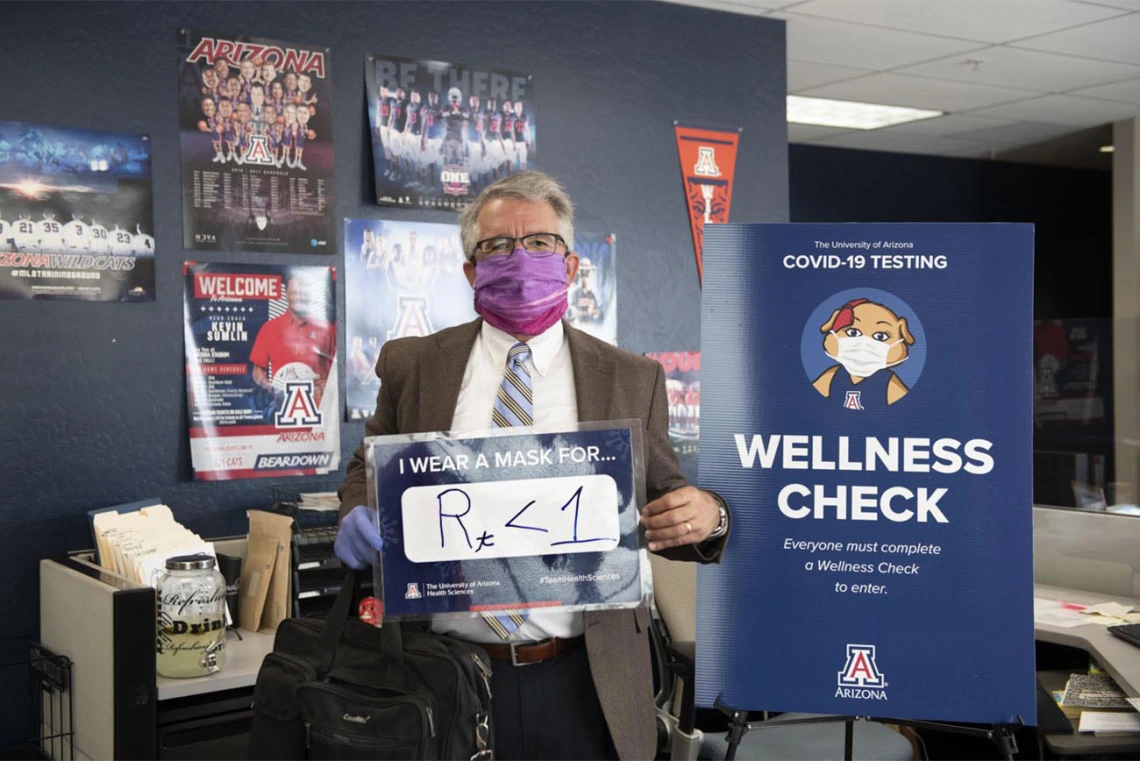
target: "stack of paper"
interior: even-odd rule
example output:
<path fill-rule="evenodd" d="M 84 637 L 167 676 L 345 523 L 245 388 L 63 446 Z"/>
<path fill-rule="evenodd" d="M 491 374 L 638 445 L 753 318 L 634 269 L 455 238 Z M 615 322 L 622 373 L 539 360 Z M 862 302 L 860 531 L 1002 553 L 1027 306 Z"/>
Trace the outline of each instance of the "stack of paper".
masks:
<path fill-rule="evenodd" d="M 1079 725 L 1079 733 L 1094 732 L 1098 734 L 1115 733 L 1140 733 L 1140 713 L 1130 712 L 1086 711 L 1082 712 Z"/>
<path fill-rule="evenodd" d="M 1106 709 L 1130 708 L 1131 706 L 1125 694 L 1110 677 L 1102 675 L 1082 674 L 1073 674 L 1067 683 L 1061 705 L 1067 707 Z"/>
<path fill-rule="evenodd" d="M 1133 606 L 1112 602 L 1108 602 L 1090 606 L 1083 611 L 1090 623 L 1108 626 L 1140 622 L 1140 613 L 1133 613 Z"/>
<path fill-rule="evenodd" d="M 1069 628 L 1089 624 L 1108 626 L 1126 623 L 1140 623 L 1140 613 L 1133 612 L 1133 607 L 1114 602 L 1108 602 L 1095 605 L 1086 605 L 1034 597 L 1034 620 L 1036 624 L 1045 624 L 1057 627 Z"/>
<path fill-rule="evenodd" d="M 319 492 L 315 493 L 304 493 L 300 494 L 301 501 L 298 507 L 303 510 L 324 511 L 338 511 L 340 506 L 340 501 L 336 492 Z"/>
<path fill-rule="evenodd" d="M 1034 597 L 1034 624 L 1045 624 L 1057 627 L 1070 628 L 1091 623 L 1083 613 L 1085 606 L 1058 601 Z"/>
<path fill-rule="evenodd" d="M 137 510 L 122 513 L 112 510 L 95 513 L 92 519 L 93 529 L 100 565 L 137 583 L 154 587 L 165 571 L 166 560 L 171 557 L 199 554 L 215 556 L 214 546 L 176 522 L 169 507 L 155 504 L 143 507 Z"/>

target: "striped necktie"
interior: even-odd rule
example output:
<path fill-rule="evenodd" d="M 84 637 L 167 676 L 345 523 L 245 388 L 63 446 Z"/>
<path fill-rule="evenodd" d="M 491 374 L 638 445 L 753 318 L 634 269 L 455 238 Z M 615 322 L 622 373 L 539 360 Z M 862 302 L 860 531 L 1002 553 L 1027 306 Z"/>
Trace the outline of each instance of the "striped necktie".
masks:
<path fill-rule="evenodd" d="M 504 377 L 499 387 L 493 409 L 492 418 L 495 428 L 503 428 L 533 425 L 533 397 L 530 372 L 524 364 L 532 355 L 528 344 L 520 342 L 511 347 L 508 353 Z M 520 628 L 527 618 L 526 614 L 518 611 L 508 610 L 498 614 L 483 614 L 484 621 L 502 638 L 507 639 Z"/>

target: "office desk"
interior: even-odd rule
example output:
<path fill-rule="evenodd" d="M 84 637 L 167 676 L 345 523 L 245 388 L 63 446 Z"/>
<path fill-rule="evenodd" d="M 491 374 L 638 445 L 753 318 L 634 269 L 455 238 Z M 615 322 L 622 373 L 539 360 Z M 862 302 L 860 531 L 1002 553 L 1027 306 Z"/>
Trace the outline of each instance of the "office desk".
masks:
<path fill-rule="evenodd" d="M 159 701 L 207 693 L 254 686 L 264 656 L 272 651 L 275 633 L 266 631 L 253 633 L 242 630 L 240 641 L 234 632 L 228 632 L 226 643 L 227 656 L 224 670 L 214 675 L 191 678 L 171 678 L 157 675 L 157 697 Z"/>
<path fill-rule="evenodd" d="M 166 759 L 170 760 L 245 757 L 254 682 L 264 656 L 273 649 L 273 632 L 242 633 L 243 640 L 228 632 L 226 667 L 218 674 L 199 678 L 173 679 L 157 676 L 155 668 L 155 592 L 94 565 L 89 558 L 78 555 L 40 561 L 40 640 L 50 650 L 72 660 L 74 715 L 69 716 L 76 759 Z M 237 555 L 232 549 L 217 541 L 218 548 Z"/>
<path fill-rule="evenodd" d="M 1035 623 L 1035 636 L 1037 640 L 1072 647 L 1088 652 L 1130 697 L 1140 697 L 1140 649 L 1123 641 L 1108 632 L 1106 627 L 1094 624 L 1068 628 Z M 1045 740 L 1051 750 L 1059 755 L 1095 755 L 1140 752 L 1140 736 L 1099 737 L 1074 733 L 1070 735 L 1046 735 Z M 1089 605 L 1112 601 L 1140 607 L 1140 600 L 1035 584 L 1035 597 Z M 1053 681 L 1042 680 L 1042 685 L 1048 690 L 1062 688 Z"/>

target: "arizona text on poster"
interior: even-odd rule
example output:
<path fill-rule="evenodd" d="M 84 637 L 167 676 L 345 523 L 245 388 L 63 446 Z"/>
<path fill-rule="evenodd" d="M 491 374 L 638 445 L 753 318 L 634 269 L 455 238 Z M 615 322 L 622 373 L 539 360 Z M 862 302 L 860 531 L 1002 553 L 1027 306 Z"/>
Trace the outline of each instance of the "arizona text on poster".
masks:
<path fill-rule="evenodd" d="M 179 108 L 182 154 L 184 245 L 186 249 L 308 253 L 333 253 L 335 249 L 332 113 L 329 53 L 325 48 L 247 37 L 230 37 L 207 32 L 184 30 L 180 33 Z"/>

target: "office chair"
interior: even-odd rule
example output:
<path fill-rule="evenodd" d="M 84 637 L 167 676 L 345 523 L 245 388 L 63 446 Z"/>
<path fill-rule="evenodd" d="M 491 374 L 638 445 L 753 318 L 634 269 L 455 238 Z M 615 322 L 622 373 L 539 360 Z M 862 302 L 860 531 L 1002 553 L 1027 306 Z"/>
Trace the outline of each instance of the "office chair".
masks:
<path fill-rule="evenodd" d="M 695 684 L 696 592 L 697 564 L 673 561 L 651 554 L 654 588 L 651 633 L 661 686 L 656 697 L 659 750 L 673 761 L 695 761 L 699 759 L 724 759 L 728 748 L 727 733 L 705 733 L 696 727 Z M 746 732 L 737 750 L 736 758 L 742 761 L 813 761 L 820 759 L 842 759 L 844 750 L 845 724 L 840 722 L 794 726 L 777 726 L 781 723 L 818 716 L 814 714 L 785 713 L 765 721 L 766 726 Z M 906 737 L 877 722 L 859 721 L 854 726 L 853 760 L 908 761 L 917 757 L 914 747 Z"/>

